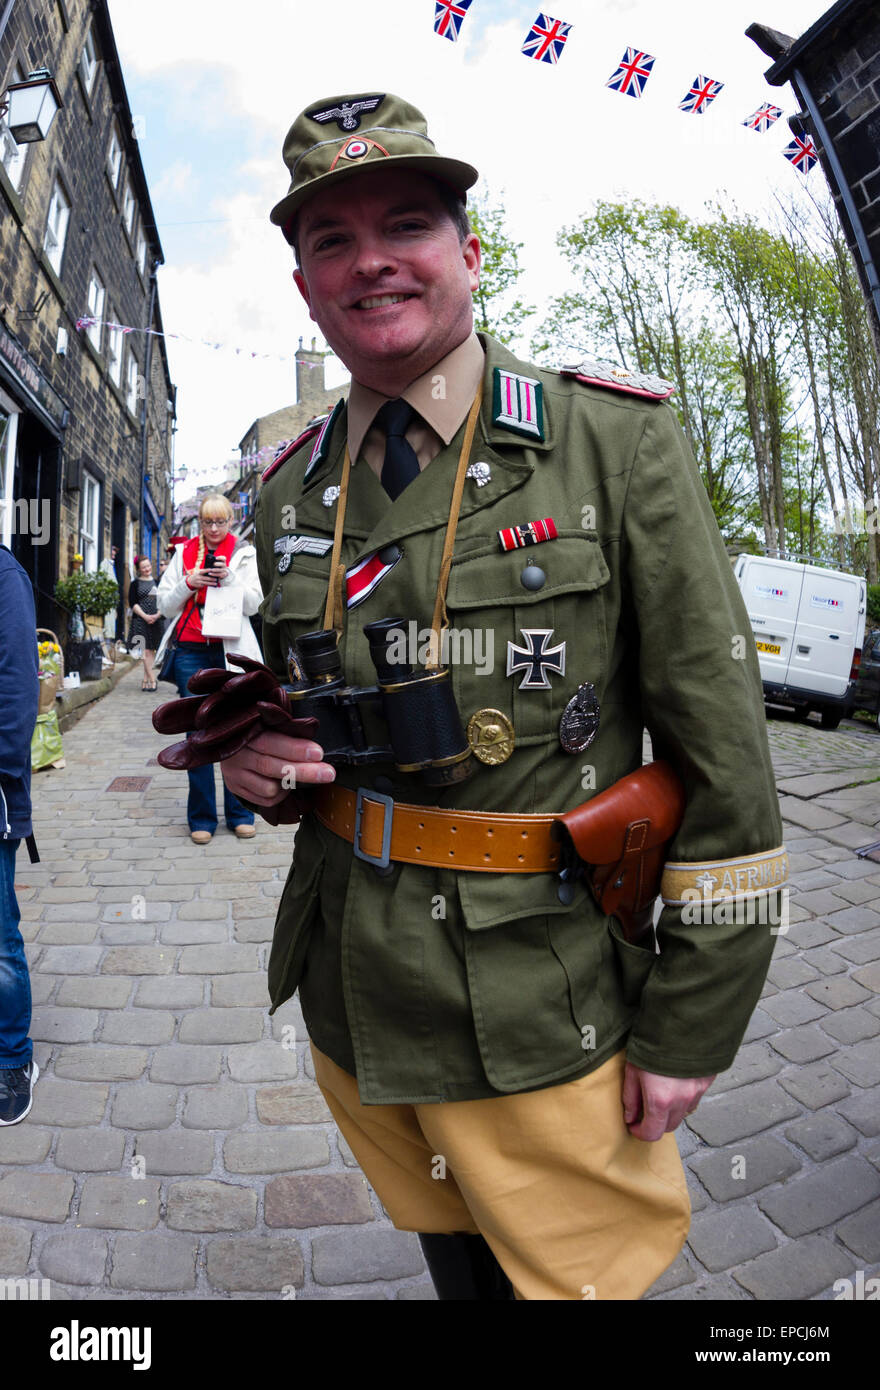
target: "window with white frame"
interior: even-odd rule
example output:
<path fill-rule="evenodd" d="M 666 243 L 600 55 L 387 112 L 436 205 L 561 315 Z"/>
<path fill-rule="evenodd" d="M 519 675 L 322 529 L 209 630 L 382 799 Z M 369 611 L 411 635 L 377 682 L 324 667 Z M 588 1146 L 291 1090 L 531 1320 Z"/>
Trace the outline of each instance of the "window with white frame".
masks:
<path fill-rule="evenodd" d="M 83 557 L 83 572 L 96 572 L 98 562 L 98 543 L 100 527 L 100 483 L 84 469 L 82 479 L 81 553 Z"/>
<path fill-rule="evenodd" d="M 138 413 L 138 403 L 140 392 L 140 380 L 139 365 L 134 353 L 129 351 L 126 379 L 126 399 L 128 408 L 135 417 Z"/>
<path fill-rule="evenodd" d="M 137 249 L 136 253 L 137 263 L 142 274 L 146 275 L 147 247 L 147 241 L 142 229 L 139 229 L 137 240 Z"/>
<path fill-rule="evenodd" d="M 122 161 L 122 147 L 118 130 L 114 123 L 111 132 L 107 155 L 107 169 L 114 190 L 117 189 Z"/>
<path fill-rule="evenodd" d="M 80 59 L 79 68 L 80 75 L 87 94 L 91 95 L 94 85 L 98 64 L 97 51 L 92 28 L 90 26 Z"/>
<path fill-rule="evenodd" d="M 89 317 L 98 321 L 88 327 L 87 333 L 90 340 L 97 351 L 101 352 L 102 326 L 106 296 L 105 286 L 98 272 L 93 269 L 90 280 L 88 295 L 88 309 Z"/>
<path fill-rule="evenodd" d="M 17 437 L 18 414 L 12 403 L 0 393 L 0 543 L 11 547 L 14 515 L 13 494 L 13 485 Z"/>
<path fill-rule="evenodd" d="M 61 266 L 69 221 L 71 204 L 59 180 L 56 179 L 48 214 L 44 243 L 44 249 L 50 263 L 56 274 L 60 275 Z"/>
<path fill-rule="evenodd" d="M 107 344 L 106 351 L 110 378 L 116 386 L 121 386 L 122 376 L 122 364 L 124 335 L 120 327 L 109 326 L 107 332 Z M 110 310 L 109 317 L 111 324 L 116 323 L 116 315 Z"/>
<path fill-rule="evenodd" d="M 127 229 L 131 235 L 133 232 L 136 209 L 136 202 L 129 175 L 126 179 L 123 197 L 123 218 Z"/>
<path fill-rule="evenodd" d="M 9 129 L 5 117 L 0 116 L 0 158 L 6 173 L 16 192 L 21 190 L 24 174 L 28 144 L 17 145 Z M 10 75 L 7 85 L 24 81 L 24 75 L 19 67 L 15 67 Z"/>

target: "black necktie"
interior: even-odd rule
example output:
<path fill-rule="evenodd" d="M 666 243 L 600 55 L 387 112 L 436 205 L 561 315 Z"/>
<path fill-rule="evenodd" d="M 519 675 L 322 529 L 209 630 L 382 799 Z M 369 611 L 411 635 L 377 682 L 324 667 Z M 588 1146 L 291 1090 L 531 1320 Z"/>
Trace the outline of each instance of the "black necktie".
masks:
<path fill-rule="evenodd" d="M 381 483 L 393 501 L 420 472 L 418 460 L 414 450 L 404 437 L 406 431 L 416 413 L 408 403 L 400 398 L 388 402 L 378 411 L 374 421 L 386 434 L 386 445 L 381 477 Z"/>

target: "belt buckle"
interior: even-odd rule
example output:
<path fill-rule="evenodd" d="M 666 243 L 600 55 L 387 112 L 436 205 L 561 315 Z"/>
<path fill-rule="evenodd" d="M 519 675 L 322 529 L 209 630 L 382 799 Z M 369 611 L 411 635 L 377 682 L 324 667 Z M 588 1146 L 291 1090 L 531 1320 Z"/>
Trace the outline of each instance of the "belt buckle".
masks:
<path fill-rule="evenodd" d="M 360 787 L 357 790 L 353 849 L 355 856 L 379 869 L 388 869 L 390 864 L 390 851 L 394 804 L 393 797 Z M 360 847 L 360 839 L 363 810 L 363 802 L 365 797 L 371 801 L 381 803 L 385 808 L 381 854 L 377 856 L 370 855 Z"/>

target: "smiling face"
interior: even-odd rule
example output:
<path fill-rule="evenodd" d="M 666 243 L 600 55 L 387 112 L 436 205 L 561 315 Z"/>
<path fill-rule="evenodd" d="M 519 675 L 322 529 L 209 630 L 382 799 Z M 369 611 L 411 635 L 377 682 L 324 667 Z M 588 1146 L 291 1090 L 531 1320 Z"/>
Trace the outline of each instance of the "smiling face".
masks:
<path fill-rule="evenodd" d="M 408 170 L 368 171 L 314 196 L 302 209 L 298 226 L 301 266 L 293 277 L 324 337 L 358 382 L 394 397 L 470 335 L 473 323 L 472 294 L 479 279 L 480 251 L 478 238 L 472 233 L 462 242 L 432 180 Z"/>

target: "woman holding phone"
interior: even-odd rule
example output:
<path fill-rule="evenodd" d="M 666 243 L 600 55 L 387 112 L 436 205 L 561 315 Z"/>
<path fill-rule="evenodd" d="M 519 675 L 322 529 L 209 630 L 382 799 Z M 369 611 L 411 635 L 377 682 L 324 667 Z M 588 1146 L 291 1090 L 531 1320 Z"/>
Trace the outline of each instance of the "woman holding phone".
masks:
<path fill-rule="evenodd" d="M 232 507 L 221 494 L 208 494 L 202 499 L 199 509 L 199 535 L 175 547 L 174 555 L 159 583 L 158 602 L 161 613 L 171 620 L 156 656 L 157 667 L 161 670 L 165 649 L 174 632 L 177 640 L 174 662 L 174 677 L 181 699 L 188 696 L 187 682 L 196 671 L 226 666 L 226 653 L 240 653 L 259 661 L 263 659 L 250 622 L 262 599 L 254 547 L 231 533 Z M 191 837 L 196 844 L 208 844 L 218 825 L 213 764 L 188 772 L 189 792 L 187 811 Z M 207 589 L 236 584 L 242 591 L 241 629 L 237 637 L 220 639 L 204 634 L 202 620 Z M 255 836 L 254 816 L 224 784 L 224 812 L 227 825 L 241 839 Z"/>

